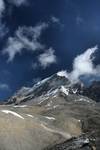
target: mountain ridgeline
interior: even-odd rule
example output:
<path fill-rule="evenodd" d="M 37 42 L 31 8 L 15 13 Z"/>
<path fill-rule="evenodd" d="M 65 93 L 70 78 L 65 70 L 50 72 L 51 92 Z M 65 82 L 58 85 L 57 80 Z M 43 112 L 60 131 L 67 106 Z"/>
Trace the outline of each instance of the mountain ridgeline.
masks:
<path fill-rule="evenodd" d="M 8 100 L 8 104 L 15 103 L 15 104 L 28 103 L 26 102 L 30 101 L 34 103 L 37 103 L 39 101 L 39 99 L 37 100 L 38 97 L 46 97 L 51 96 L 57 94 L 61 95 L 61 93 L 65 95 L 68 93 L 67 95 L 68 97 L 68 94 L 76 95 L 85 96 L 93 100 L 94 101 L 99 102 L 100 100 L 100 81 L 95 81 L 88 87 L 86 86 L 81 82 L 74 84 L 73 84 L 69 81 L 67 77 L 62 74 L 63 75 L 59 75 L 59 73 L 57 74 L 55 74 L 50 77 L 43 80 L 39 82 L 32 87 L 23 87 L 17 92 Z M 41 98 L 40 100 L 41 101 Z"/>

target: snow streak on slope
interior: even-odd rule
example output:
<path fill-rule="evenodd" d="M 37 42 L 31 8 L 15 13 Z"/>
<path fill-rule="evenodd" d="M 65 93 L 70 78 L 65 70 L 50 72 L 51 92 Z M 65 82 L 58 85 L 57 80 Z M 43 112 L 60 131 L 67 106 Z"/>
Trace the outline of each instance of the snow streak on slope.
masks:
<path fill-rule="evenodd" d="M 22 119 L 24 119 L 22 116 L 15 112 L 8 110 L 2 110 L 0 111 L 7 114 L 11 114 Z"/>

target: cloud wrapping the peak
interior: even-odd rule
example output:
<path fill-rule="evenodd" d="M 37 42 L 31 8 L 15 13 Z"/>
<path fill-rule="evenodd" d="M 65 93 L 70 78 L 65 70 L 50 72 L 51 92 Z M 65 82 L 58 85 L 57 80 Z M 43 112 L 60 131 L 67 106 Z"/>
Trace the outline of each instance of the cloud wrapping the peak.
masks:
<path fill-rule="evenodd" d="M 69 73 L 69 79 L 73 82 L 77 82 L 79 81 L 79 77 L 83 75 L 98 75 L 96 76 L 100 75 L 100 65 L 94 66 L 93 61 L 95 57 L 94 56 L 95 52 L 99 49 L 98 48 L 96 45 L 95 47 L 87 49 L 84 53 L 77 56 L 74 60 L 73 65 L 73 69 L 71 73 Z"/>
<path fill-rule="evenodd" d="M 96 77 L 100 77 L 100 64 L 96 65 L 95 66 L 93 62 L 95 58 L 95 54 L 98 49 L 98 46 L 95 46 L 95 47 L 87 49 L 85 52 L 75 57 L 74 61 L 73 62 L 73 68 L 71 72 L 67 72 L 66 70 L 61 71 L 56 74 L 59 76 L 63 76 L 67 78 L 72 82 L 70 83 L 76 83 L 80 81 L 80 77 L 83 76 L 88 77 L 92 75 L 92 76 Z"/>
<path fill-rule="evenodd" d="M 38 60 L 41 66 L 42 68 L 43 66 L 43 70 L 44 69 L 51 65 L 52 64 L 56 63 L 57 62 L 57 58 L 55 54 L 54 55 L 55 50 L 52 48 L 50 48 L 47 50 L 42 54 L 38 57 Z"/>
<path fill-rule="evenodd" d="M 45 48 L 45 45 L 41 44 L 39 40 L 43 30 L 45 30 L 48 26 L 49 25 L 45 23 L 41 23 L 34 27 L 29 27 L 23 26 L 25 27 L 19 27 L 17 31 L 15 33 L 13 37 L 9 37 L 7 41 L 6 45 L 3 50 L 2 53 L 4 54 L 8 54 L 9 58 L 8 57 L 8 62 L 12 61 L 17 53 L 21 53 L 23 49 L 30 50 L 28 51 L 33 51 L 33 52 L 37 50 Z"/>

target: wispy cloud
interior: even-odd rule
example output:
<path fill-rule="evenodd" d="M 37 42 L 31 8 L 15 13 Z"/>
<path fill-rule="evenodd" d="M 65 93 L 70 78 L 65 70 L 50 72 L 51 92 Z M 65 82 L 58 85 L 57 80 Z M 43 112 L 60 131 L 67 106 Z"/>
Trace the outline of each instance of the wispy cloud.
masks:
<path fill-rule="evenodd" d="M 6 45 L 2 52 L 4 54 L 8 54 L 9 58 L 8 57 L 8 62 L 13 60 L 15 56 L 18 53 L 22 53 L 20 52 L 24 49 L 31 51 L 35 51 L 41 49 L 42 49 L 46 46 L 42 44 L 41 44 L 39 40 L 43 30 L 45 30 L 48 26 L 49 25 L 45 23 L 41 23 L 34 27 L 29 27 L 23 26 L 25 27 L 19 27 L 17 31 L 15 33 L 14 37 L 9 37 L 7 41 Z"/>
<path fill-rule="evenodd" d="M 9 85 L 4 83 L 0 83 L 0 91 L 10 91 L 10 89 Z"/>
<path fill-rule="evenodd" d="M 49 49 L 44 52 L 46 53 L 41 54 L 40 56 L 39 54 L 38 60 L 41 66 L 42 68 L 43 66 L 43 70 L 44 69 L 48 67 L 52 64 L 56 63 L 57 62 L 57 58 L 55 54 L 54 55 L 55 51 L 53 48 L 49 48 Z"/>
<path fill-rule="evenodd" d="M 0 0 L 0 38 L 4 37 L 8 32 L 9 31 L 5 24 L 1 22 L 3 21 L 2 20 L 4 16 L 6 9 L 5 3 L 4 0 Z"/>
<path fill-rule="evenodd" d="M 51 21 L 54 23 L 58 23 L 59 24 L 60 23 L 60 19 L 54 16 L 51 16 Z"/>
<path fill-rule="evenodd" d="M 9 31 L 8 26 L 7 28 L 5 24 L 1 22 L 1 19 L 0 21 L 0 39 L 2 39 Z"/>
<path fill-rule="evenodd" d="M 0 18 L 1 18 L 5 10 L 5 5 L 4 0 L 0 0 Z"/>
<path fill-rule="evenodd" d="M 50 23 L 54 25 L 58 25 L 62 30 L 64 26 L 65 25 L 61 22 L 60 18 L 59 18 L 55 16 L 51 16 L 51 18 Z"/>

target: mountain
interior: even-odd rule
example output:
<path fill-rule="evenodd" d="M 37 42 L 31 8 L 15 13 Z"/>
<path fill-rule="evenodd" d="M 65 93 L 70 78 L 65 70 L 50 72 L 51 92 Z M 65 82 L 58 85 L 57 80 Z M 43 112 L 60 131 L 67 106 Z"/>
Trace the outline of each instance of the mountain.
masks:
<path fill-rule="evenodd" d="M 96 101 L 96 102 L 100 102 L 100 81 L 96 81 L 92 82 L 92 83 L 88 88 L 84 88 L 83 92 L 83 96 L 84 95 Z"/>
<path fill-rule="evenodd" d="M 18 91 L 8 100 L 8 104 L 16 104 L 16 105 L 24 103 L 24 104 L 28 103 L 37 104 L 41 103 L 46 99 L 50 98 L 54 96 L 54 97 L 58 95 L 60 96 L 61 95 L 66 97 L 67 95 L 67 100 L 69 96 L 69 100 L 70 102 L 70 97 L 77 96 L 83 88 L 84 85 L 81 83 L 75 84 L 71 84 L 71 83 L 66 76 L 62 74 L 63 75 L 59 75 L 59 73 L 56 74 L 52 75 L 52 76 L 41 81 L 34 85 L 35 86 L 29 87 L 23 87 Z"/>
<path fill-rule="evenodd" d="M 56 73 L 50 77 L 43 80 L 39 82 L 31 87 L 23 87 L 19 90 L 10 98 L 6 104 L 0 106 L 0 150 L 99 150 L 100 148 L 100 107 L 99 100 L 100 96 L 98 91 L 100 86 L 99 82 L 95 82 L 89 87 L 85 87 L 85 85 L 80 82 L 76 84 L 72 84 L 64 73 Z"/>

